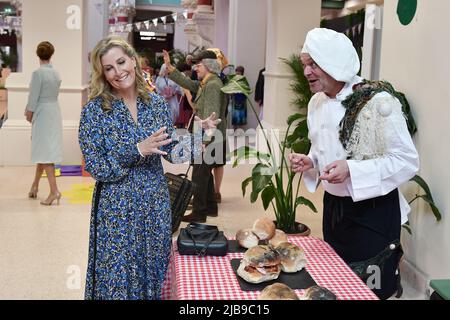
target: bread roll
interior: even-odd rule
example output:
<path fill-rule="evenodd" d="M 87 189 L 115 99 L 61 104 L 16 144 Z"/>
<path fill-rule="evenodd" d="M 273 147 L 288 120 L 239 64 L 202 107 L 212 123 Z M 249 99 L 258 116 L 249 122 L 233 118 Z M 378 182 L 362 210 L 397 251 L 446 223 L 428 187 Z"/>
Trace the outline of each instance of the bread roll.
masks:
<path fill-rule="evenodd" d="M 273 221 L 268 218 L 264 217 L 258 219 L 254 222 L 252 230 L 257 236 L 260 240 L 268 240 L 272 238 L 275 234 L 276 227 Z"/>
<path fill-rule="evenodd" d="M 266 287 L 262 290 L 260 295 L 257 300 L 299 300 L 299 299 L 295 292 L 288 286 L 284 284 L 280 283 L 275 283 Z"/>
<path fill-rule="evenodd" d="M 240 229 L 236 234 L 236 239 L 240 246 L 241 246 L 248 249 L 250 248 L 258 245 L 259 241 L 258 237 L 252 232 L 252 229 Z"/>
<path fill-rule="evenodd" d="M 280 256 L 281 260 L 282 271 L 288 273 L 293 273 L 301 270 L 305 267 L 307 263 L 306 256 L 303 250 L 299 247 L 294 244 L 287 242 L 281 242 L 275 249 Z"/>
<path fill-rule="evenodd" d="M 337 300 L 337 298 L 335 294 L 329 290 L 323 287 L 317 286 L 313 286 L 305 290 L 304 294 L 301 298 L 301 300 Z"/>
<path fill-rule="evenodd" d="M 281 271 L 280 257 L 277 252 L 268 246 L 259 245 L 251 248 L 246 251 L 238 269 L 237 273 L 241 278 L 250 283 L 259 283 L 272 280 L 277 279 Z"/>
<path fill-rule="evenodd" d="M 288 242 L 288 240 L 287 236 L 284 231 L 277 229 L 275 231 L 275 235 L 269 240 L 269 244 L 270 244 L 274 247 L 278 246 L 280 243 L 284 242 Z"/>

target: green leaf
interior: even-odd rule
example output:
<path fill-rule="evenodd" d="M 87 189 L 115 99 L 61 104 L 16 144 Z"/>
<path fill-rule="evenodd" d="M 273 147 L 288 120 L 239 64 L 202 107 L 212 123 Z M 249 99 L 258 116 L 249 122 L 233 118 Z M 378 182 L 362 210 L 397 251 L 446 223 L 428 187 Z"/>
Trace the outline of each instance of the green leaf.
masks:
<path fill-rule="evenodd" d="M 411 228 L 409 224 L 407 224 L 408 222 L 402 225 L 402 227 L 411 235 L 412 233 Z"/>
<path fill-rule="evenodd" d="M 252 181 L 253 177 L 250 177 L 246 179 L 242 182 L 242 188 L 243 196 L 245 196 L 246 190 L 246 188 L 251 181 Z"/>
<path fill-rule="evenodd" d="M 273 199 L 275 196 L 275 190 L 273 186 L 274 185 L 269 185 L 262 191 L 261 196 L 263 203 L 264 210 L 267 210 L 268 206 L 269 208 L 270 203 Z"/>
<path fill-rule="evenodd" d="M 434 215 L 437 221 L 440 221 L 442 217 L 440 212 L 438 208 L 435 205 L 434 201 L 431 199 L 426 195 L 420 195 L 419 198 L 421 198 L 429 204 Z"/>
<path fill-rule="evenodd" d="M 293 77 L 290 87 L 295 96 L 294 101 L 293 99 L 292 104 L 296 106 L 301 110 L 306 110 L 309 102 L 312 96 L 308 81 L 304 75 L 303 65 L 302 64 L 300 58 L 297 54 L 293 54 L 287 59 L 283 58 L 281 59 L 291 70 Z"/>
<path fill-rule="evenodd" d="M 268 175 L 253 175 L 252 186 L 252 191 L 258 193 L 260 192 L 271 182 L 272 176 Z"/>
<path fill-rule="evenodd" d="M 268 161 L 270 160 L 270 156 L 269 154 L 260 152 L 255 149 L 251 148 L 247 146 L 243 146 L 233 151 L 233 156 L 237 157 L 236 158 L 233 164 L 233 167 L 236 167 L 239 161 L 242 159 L 256 158 L 259 160 L 263 160 Z"/>
<path fill-rule="evenodd" d="M 296 142 L 292 145 L 292 149 L 295 153 L 308 154 L 310 149 L 310 141 L 307 139 L 303 139 Z"/>
<path fill-rule="evenodd" d="M 422 179 L 419 175 L 415 175 L 414 177 L 409 180 L 417 183 L 425 192 L 428 197 L 432 200 L 433 200 L 430 189 L 428 185 L 423 178 Z"/>
<path fill-rule="evenodd" d="M 299 113 L 295 113 L 297 114 L 294 114 L 288 117 L 287 122 L 288 125 L 292 125 L 292 123 L 302 118 L 305 118 L 305 115 Z"/>
<path fill-rule="evenodd" d="M 245 76 L 239 75 L 234 75 L 230 76 L 226 85 L 221 89 L 224 93 L 229 94 L 243 93 L 247 96 L 249 96 L 252 92 L 250 88 L 250 86 Z"/>
<path fill-rule="evenodd" d="M 313 203 L 309 200 L 301 196 L 296 199 L 296 206 L 300 205 L 304 205 L 309 207 L 312 211 L 316 213 L 318 212 Z"/>
<path fill-rule="evenodd" d="M 429 204 L 434 215 L 437 221 L 440 221 L 442 217 L 440 211 L 435 204 L 432 196 L 431 191 L 428 185 L 423 178 L 422 179 L 419 175 L 415 175 L 414 177 L 409 180 L 415 182 L 424 190 L 426 194 L 424 195 L 419 195 L 415 198 L 421 198 Z"/>
<path fill-rule="evenodd" d="M 250 196 L 250 200 L 252 204 L 253 203 L 256 202 L 259 193 L 257 192 L 252 191 Z"/>

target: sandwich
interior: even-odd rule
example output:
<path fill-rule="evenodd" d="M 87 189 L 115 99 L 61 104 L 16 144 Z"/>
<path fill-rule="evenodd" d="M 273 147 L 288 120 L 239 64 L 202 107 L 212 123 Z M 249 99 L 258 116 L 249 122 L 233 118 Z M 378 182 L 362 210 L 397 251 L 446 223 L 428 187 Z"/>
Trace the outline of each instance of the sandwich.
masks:
<path fill-rule="evenodd" d="M 238 269 L 237 273 L 241 278 L 250 283 L 259 283 L 272 280 L 277 279 L 281 271 L 280 257 L 278 253 L 270 247 L 265 245 L 259 245 L 251 248 L 246 251 Z"/>

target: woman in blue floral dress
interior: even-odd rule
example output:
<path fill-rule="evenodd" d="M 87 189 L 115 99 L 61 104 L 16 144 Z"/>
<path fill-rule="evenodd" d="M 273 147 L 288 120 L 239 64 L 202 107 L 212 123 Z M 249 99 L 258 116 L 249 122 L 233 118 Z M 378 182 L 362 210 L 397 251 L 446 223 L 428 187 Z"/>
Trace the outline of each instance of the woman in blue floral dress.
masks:
<path fill-rule="evenodd" d="M 159 299 L 169 260 L 171 244 L 171 217 L 169 196 L 160 156 L 164 156 L 170 161 L 177 160 L 172 154 L 176 142 L 171 139 L 174 130 L 170 110 L 162 97 L 147 90 L 136 51 L 123 38 L 111 36 L 100 41 L 92 53 L 92 76 L 89 101 L 82 111 L 79 132 L 79 141 L 86 165 L 86 169 L 96 181 L 91 217 L 89 253 L 85 294 L 85 299 Z M 212 116 L 202 123 L 209 128 L 214 127 L 218 122 Z M 187 159 L 178 158 L 179 163 Z"/>

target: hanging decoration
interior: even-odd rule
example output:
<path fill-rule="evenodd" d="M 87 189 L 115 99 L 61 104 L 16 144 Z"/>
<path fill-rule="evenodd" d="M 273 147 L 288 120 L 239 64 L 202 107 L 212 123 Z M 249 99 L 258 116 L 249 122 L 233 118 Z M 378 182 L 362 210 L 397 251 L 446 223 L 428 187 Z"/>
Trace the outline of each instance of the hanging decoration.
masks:
<path fill-rule="evenodd" d="M 159 29 L 158 23 L 162 21 L 163 26 L 160 27 L 164 30 L 173 30 L 173 25 L 185 23 L 188 19 L 188 10 L 184 10 L 183 12 L 174 12 L 170 14 L 149 20 L 132 23 L 130 22 L 136 13 L 136 0 L 110 0 L 109 11 L 109 33 L 116 33 L 138 31 L 148 31 L 151 29 Z"/>
<path fill-rule="evenodd" d="M 402 25 L 407 25 L 411 23 L 416 13 L 417 9 L 417 0 L 399 0 L 397 8 L 397 14 Z"/>

